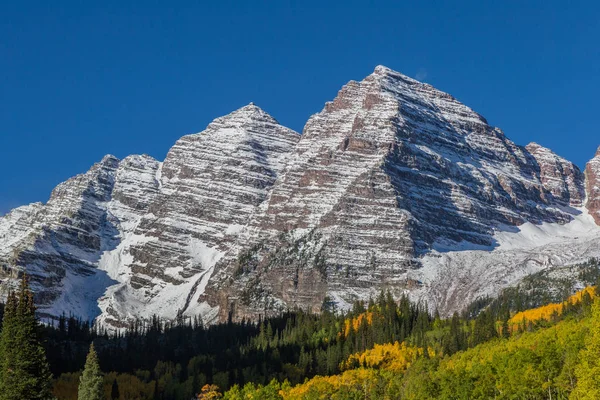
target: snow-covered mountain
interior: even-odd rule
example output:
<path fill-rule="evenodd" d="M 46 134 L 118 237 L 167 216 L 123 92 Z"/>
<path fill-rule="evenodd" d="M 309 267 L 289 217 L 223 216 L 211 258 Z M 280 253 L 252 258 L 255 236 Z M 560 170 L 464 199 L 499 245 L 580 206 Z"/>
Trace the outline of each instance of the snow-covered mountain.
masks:
<path fill-rule="evenodd" d="M 155 314 L 171 319 L 202 291 L 215 263 L 237 240 L 238 234 L 265 199 L 285 164 L 285 158 L 299 139 L 298 134 L 284 127 L 255 105 L 251 104 L 224 117 L 216 119 L 201 133 L 182 137 L 172 148 L 162 164 L 148 156 L 130 156 L 121 161 L 109 155 L 86 172 L 56 187 L 47 205 L 35 204 L 15 209 L 0 220 L 0 261 L 5 275 L 15 277 L 18 270 L 26 269 L 33 279 L 40 311 L 49 315 L 73 314 L 88 319 L 99 317 L 100 321 L 118 327 L 135 318 L 147 318 Z"/>
<path fill-rule="evenodd" d="M 40 311 L 48 315 L 73 314 L 118 328 L 134 318 L 201 314 L 206 321 L 255 317 L 297 306 L 318 311 L 325 300 L 345 308 L 354 300 L 376 295 L 383 288 L 397 296 L 405 292 L 427 301 L 444 313 L 456 310 L 481 295 L 492 294 L 534 272 L 600 255 L 600 151 L 582 173 L 577 166 L 535 143 L 522 147 L 509 140 L 500 129 L 490 126 L 484 118 L 449 95 L 380 65 L 361 82 L 350 81 L 325 108 L 309 120 L 300 136 L 252 104 L 213 121 L 204 132 L 179 139 L 162 163 L 147 156 L 130 156 L 121 161 L 109 155 L 85 173 L 57 186 L 47 204 L 34 204 L 15 209 L 0 220 L 0 263 L 5 289 L 23 268 L 33 277 Z"/>

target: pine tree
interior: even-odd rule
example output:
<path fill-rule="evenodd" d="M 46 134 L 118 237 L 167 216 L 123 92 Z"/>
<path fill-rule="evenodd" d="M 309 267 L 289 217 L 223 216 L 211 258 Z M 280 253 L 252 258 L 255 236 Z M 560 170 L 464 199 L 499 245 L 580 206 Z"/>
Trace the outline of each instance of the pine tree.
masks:
<path fill-rule="evenodd" d="M 450 325 L 450 330 L 444 344 L 444 353 L 450 355 L 451 355 L 463 349 L 463 334 L 460 321 L 459 315 L 455 312 L 451 320 Z"/>
<path fill-rule="evenodd" d="M 33 298 L 33 294 L 29 288 L 27 276 L 23 275 L 18 295 L 13 292 L 8 295 L 2 330 L 0 337 L 0 400 L 47 399 L 51 398 L 51 375 L 44 350 L 39 339 L 39 327 L 35 315 L 35 308 Z"/>
<path fill-rule="evenodd" d="M 505 317 L 502 322 L 502 337 L 506 339 L 510 338 L 510 334 L 509 319 L 508 317 Z"/>
<path fill-rule="evenodd" d="M 98 357 L 92 342 L 87 357 L 83 373 L 80 379 L 78 394 L 78 400 L 104 400 L 103 383 L 103 379 L 102 372 L 99 365 Z"/>
<path fill-rule="evenodd" d="M 14 357 L 11 350 L 16 348 L 16 341 L 15 343 L 17 326 L 16 322 L 16 308 L 17 300 L 16 296 L 13 292 L 9 292 L 5 306 L 2 324 L 2 331 L 0 331 L 0 399 L 9 399 L 8 392 L 10 391 L 9 386 L 10 375 L 8 371 L 13 363 Z"/>

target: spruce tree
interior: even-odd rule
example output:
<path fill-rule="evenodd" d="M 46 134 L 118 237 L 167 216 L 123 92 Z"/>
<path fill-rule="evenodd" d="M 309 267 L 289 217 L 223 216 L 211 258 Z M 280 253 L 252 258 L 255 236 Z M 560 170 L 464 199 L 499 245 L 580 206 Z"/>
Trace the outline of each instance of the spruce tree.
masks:
<path fill-rule="evenodd" d="M 8 295 L 4 311 L 2 325 L 2 329 L 0 332 L 0 399 L 8 399 L 9 385 L 10 374 L 8 372 L 14 360 L 14 355 L 11 350 L 16 348 L 15 335 L 17 329 L 16 322 L 16 304 L 17 300 L 16 296 L 12 291 Z"/>
<path fill-rule="evenodd" d="M 98 357 L 92 342 L 87 357 L 83 373 L 81 377 L 78 392 L 78 400 L 104 400 L 103 383 L 103 379 L 102 372 L 99 365 Z"/>
<path fill-rule="evenodd" d="M 23 275 L 18 295 L 13 292 L 8 295 L 2 330 L 0 337 L 0 400 L 47 399 L 51 398 L 51 376 L 44 349 L 41 344 L 39 336 L 39 327 L 35 315 L 35 308 L 33 298 L 33 294 L 29 288 L 27 276 Z"/>

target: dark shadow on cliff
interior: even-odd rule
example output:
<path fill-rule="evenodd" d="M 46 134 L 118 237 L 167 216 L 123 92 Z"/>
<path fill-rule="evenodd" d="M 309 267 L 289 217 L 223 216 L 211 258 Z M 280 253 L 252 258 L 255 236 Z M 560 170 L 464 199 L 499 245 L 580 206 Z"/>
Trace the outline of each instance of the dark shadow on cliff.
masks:
<path fill-rule="evenodd" d="M 411 223 L 411 233 L 417 254 L 425 254 L 431 251 L 492 250 L 500 245 L 493 237 L 495 231 L 519 232 L 518 225 L 528 221 L 537 224 L 556 220 L 552 211 L 544 207 L 538 208 L 538 204 L 544 204 L 539 192 L 525 187 L 520 181 L 508 180 L 511 192 L 520 194 L 519 199 L 511 195 L 495 174 L 485 171 L 483 162 L 503 164 L 510 163 L 519 168 L 526 178 L 535 179 L 540 176 L 540 166 L 531 154 L 523 147 L 514 145 L 505 138 L 502 132 L 492 127 L 481 116 L 481 123 L 470 123 L 462 128 L 468 131 L 467 135 L 460 132 L 447 120 L 441 117 L 441 110 L 433 104 L 419 104 L 412 100 L 401 103 L 400 112 L 401 118 L 394 122 L 396 126 L 396 141 L 388 154 L 383 167 L 396 191 L 398 207 L 409 211 L 415 219 Z M 496 153 L 490 149 L 481 148 L 473 149 L 466 137 L 470 135 L 493 135 L 497 141 L 501 141 L 507 153 Z M 548 205 L 553 203 L 553 194 L 543 190 Z M 561 207 L 567 214 L 578 215 L 577 210 L 567 207 Z M 520 150 L 525 156 L 525 161 L 517 154 Z M 502 210 L 514 211 L 513 215 Z"/>
<path fill-rule="evenodd" d="M 18 265 L 23 266 L 30 276 L 40 317 L 53 319 L 62 315 L 78 317 L 85 321 L 92 321 L 102 313 L 97 303 L 110 286 L 119 283 L 108 276 L 107 272 L 97 268 L 98 264 L 104 252 L 114 250 L 120 243 L 119 232 L 114 222 L 110 220 L 107 212 L 97 206 L 96 201 L 102 202 L 108 200 L 97 197 L 91 182 L 83 192 L 84 202 L 75 214 L 71 216 L 61 215 L 61 225 L 54 229 L 45 228 L 36 240 L 32 251 L 24 251 L 19 256 Z"/>

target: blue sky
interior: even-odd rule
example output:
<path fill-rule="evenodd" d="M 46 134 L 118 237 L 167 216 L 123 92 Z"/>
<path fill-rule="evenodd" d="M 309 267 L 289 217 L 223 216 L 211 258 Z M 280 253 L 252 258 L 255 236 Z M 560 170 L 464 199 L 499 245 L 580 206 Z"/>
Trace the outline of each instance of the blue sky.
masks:
<path fill-rule="evenodd" d="M 600 81 L 600 7 L 597 2 L 531 1 L 310 1 L 152 1 L 54 2 L 26 0 L 0 4 L 0 213 L 12 207 L 34 201 L 46 201 L 55 184 L 86 170 L 108 152 L 119 157 L 142 152 L 161 159 L 181 135 L 201 131 L 211 120 L 253 101 L 291 128 L 301 130 L 306 119 L 334 97 L 341 86 L 351 79 L 360 80 L 380 64 L 433 84 L 475 109 L 520 145 L 534 140 L 583 166 L 600 144 L 598 124 Z"/>

